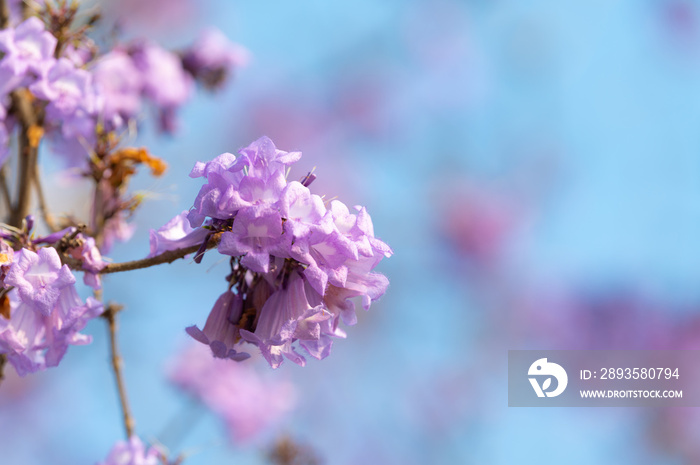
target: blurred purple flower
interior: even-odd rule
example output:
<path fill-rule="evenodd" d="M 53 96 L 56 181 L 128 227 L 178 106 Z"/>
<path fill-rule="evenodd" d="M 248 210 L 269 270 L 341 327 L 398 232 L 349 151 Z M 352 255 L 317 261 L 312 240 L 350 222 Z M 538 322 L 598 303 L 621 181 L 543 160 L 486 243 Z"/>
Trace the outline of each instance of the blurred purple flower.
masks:
<path fill-rule="evenodd" d="M 281 420 L 284 414 L 292 409 L 296 401 L 296 395 L 292 384 L 277 377 L 264 376 L 255 369 L 253 365 L 228 363 L 224 360 L 212 358 L 202 346 L 192 345 L 177 357 L 169 370 L 169 377 L 171 381 L 195 397 L 224 419 L 230 433 L 231 440 L 238 443 L 251 442 L 262 436 Z"/>
<path fill-rule="evenodd" d="M 438 197 L 438 204 L 442 205 L 439 226 L 441 235 L 446 239 L 444 243 L 450 247 L 451 255 L 459 260 L 461 265 L 465 263 L 481 272 L 495 268 L 500 262 L 509 239 L 523 220 L 527 206 L 520 200 L 513 199 L 509 193 L 490 186 L 475 185 L 472 180 L 461 177 L 446 185 L 442 180 Z M 453 207 L 459 204 L 459 208 Z"/>
<path fill-rule="evenodd" d="M 53 64 L 55 60 L 53 54 L 56 47 L 57 39 L 46 30 L 41 20 L 35 17 L 31 17 L 20 24 L 15 28 L 9 28 L 0 31 L 0 51 L 5 53 L 0 64 L 9 64 L 16 75 L 23 75 L 29 71 L 40 74 Z"/>
<path fill-rule="evenodd" d="M 108 253 L 111 249 L 115 241 L 124 242 L 129 240 L 135 232 L 135 225 L 127 223 L 128 212 L 119 211 L 107 221 L 103 230 L 103 241 L 101 249 L 104 253 Z"/>
<path fill-rule="evenodd" d="M 150 42 L 145 42 L 132 46 L 129 52 L 136 68 L 140 71 L 143 81 L 142 93 L 161 111 L 161 129 L 172 131 L 174 111 L 187 101 L 191 94 L 193 87 L 192 77 L 186 73 L 178 56 Z"/>
<path fill-rule="evenodd" d="M 118 441 L 113 447 L 104 461 L 98 463 L 97 465 L 158 465 L 160 454 L 157 449 L 152 447 L 147 450 L 145 446 L 137 436 L 132 436 L 127 442 L 123 441 Z"/>
<path fill-rule="evenodd" d="M 193 45 L 183 52 L 182 61 L 184 68 L 198 81 L 208 88 L 216 89 L 223 85 L 230 74 L 237 68 L 245 66 L 249 60 L 249 53 L 244 47 L 230 42 L 220 30 L 214 28 L 210 28 L 203 31 Z"/>
<path fill-rule="evenodd" d="M 91 39 L 84 37 L 82 41 L 78 43 L 71 42 L 65 45 L 63 51 L 63 57 L 69 60 L 77 67 L 82 68 L 96 56 L 96 44 Z"/>
<path fill-rule="evenodd" d="M 74 111 L 80 105 L 86 106 L 84 102 L 88 98 L 93 96 L 88 92 L 88 88 L 91 84 L 91 75 L 86 71 L 78 68 L 69 60 L 65 58 L 61 58 L 53 63 L 48 69 L 35 83 L 30 86 L 29 90 L 38 97 L 54 104 L 57 109 L 66 114 Z M 95 105 L 88 105 L 92 107 Z"/>
<path fill-rule="evenodd" d="M 125 52 L 119 49 L 114 49 L 100 58 L 95 64 L 92 70 L 95 85 L 102 100 L 102 115 L 105 121 L 116 127 L 120 126 L 126 121 L 135 117 L 141 109 L 141 94 L 144 78 L 134 64 L 130 56 Z"/>
<path fill-rule="evenodd" d="M 94 117 L 96 109 L 96 98 L 92 84 L 90 72 L 76 68 L 72 62 L 64 57 L 55 62 L 42 77 L 28 88 L 38 97 L 49 102 L 46 108 L 46 119 L 48 124 L 59 130 L 64 138 L 81 138 L 88 141 L 93 135 L 95 127 Z"/>

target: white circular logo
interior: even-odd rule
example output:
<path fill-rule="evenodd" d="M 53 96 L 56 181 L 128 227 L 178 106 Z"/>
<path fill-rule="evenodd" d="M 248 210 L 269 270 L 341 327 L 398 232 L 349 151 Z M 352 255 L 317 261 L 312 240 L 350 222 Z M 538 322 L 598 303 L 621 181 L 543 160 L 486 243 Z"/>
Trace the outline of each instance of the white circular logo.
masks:
<path fill-rule="evenodd" d="M 529 380 L 538 397 L 555 397 L 561 394 L 566 388 L 568 381 L 568 377 L 566 372 L 563 367 L 555 363 L 548 362 L 546 358 L 542 358 L 535 361 L 530 367 L 528 371 Z M 552 383 L 552 378 L 557 380 L 556 389 L 550 390 Z M 538 381 L 538 377 L 542 379 L 542 384 Z"/>

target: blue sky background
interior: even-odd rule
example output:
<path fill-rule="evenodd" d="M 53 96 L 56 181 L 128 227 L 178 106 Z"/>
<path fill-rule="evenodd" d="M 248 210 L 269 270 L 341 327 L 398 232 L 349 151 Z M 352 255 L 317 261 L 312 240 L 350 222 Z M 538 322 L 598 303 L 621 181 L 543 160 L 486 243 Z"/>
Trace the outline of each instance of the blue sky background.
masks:
<path fill-rule="evenodd" d="M 297 383 L 299 407 L 256 446 L 232 445 L 216 416 L 204 412 L 174 452 L 191 451 L 187 464 L 259 464 L 266 442 L 281 430 L 315 449 L 328 465 L 364 463 L 401 464 L 691 464 L 698 453 L 696 410 L 663 412 L 640 409 L 519 409 L 507 407 L 507 350 L 525 348 L 689 348 L 697 339 L 692 332 L 700 305 L 700 42 L 700 3 L 691 0 L 553 1 L 466 0 L 245 2 L 243 1 L 166 2 L 193 14 L 127 19 L 129 35 L 149 35 L 174 48 L 189 43 L 201 27 L 214 24 L 251 51 L 253 60 L 221 94 L 200 93 L 181 113 L 181 133 L 161 139 L 146 125 L 139 141 L 171 164 L 163 179 L 138 178 L 133 188 L 149 191 L 149 200 L 136 216 L 138 230 L 130 243 L 117 246 L 111 256 L 117 262 L 147 255 L 149 231 L 190 206 L 201 184 L 186 177 L 194 162 L 237 149 L 266 134 L 281 148 L 305 153 L 291 177 L 298 177 L 316 165 L 315 192 L 369 207 L 377 235 L 394 247 L 395 255 L 378 266 L 392 281 L 388 293 L 334 346 L 332 356 L 301 368 L 287 362 L 275 374 Z M 102 321 L 93 321 L 86 330 L 96 339 L 90 347 L 72 347 L 59 368 L 21 380 L 11 380 L 0 387 L 0 464 L 90 464 L 103 457 L 122 432 Z M 199 266 L 188 261 L 106 278 L 105 297 L 124 303 L 120 334 L 127 383 L 139 435 L 150 441 L 181 413 L 187 400 L 163 378 L 164 363 L 188 342 L 183 327 L 203 321 L 223 287 L 227 264 L 212 253 Z M 491 229 L 479 206 L 493 204 L 507 225 Z M 464 238 L 485 224 L 486 232 L 486 253 Z M 674 422 L 685 414 L 696 422 Z M 462 226 L 449 230 L 450 218 Z M 673 431 L 672 440 L 658 431 Z"/>

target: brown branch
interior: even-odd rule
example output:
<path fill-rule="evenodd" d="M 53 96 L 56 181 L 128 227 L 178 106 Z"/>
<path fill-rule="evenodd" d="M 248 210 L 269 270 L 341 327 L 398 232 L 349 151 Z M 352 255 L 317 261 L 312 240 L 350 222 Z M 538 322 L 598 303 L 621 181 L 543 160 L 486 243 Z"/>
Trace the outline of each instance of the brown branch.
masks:
<path fill-rule="evenodd" d="M 0 192 L 4 200 L 4 203 L 7 210 L 7 215 L 10 216 L 13 210 L 11 196 L 5 173 L 4 167 L 0 169 Z M 8 218 L 6 221 L 10 220 Z"/>
<path fill-rule="evenodd" d="M 31 105 L 27 92 L 21 89 L 11 92 L 13 111 L 20 123 L 21 128 L 19 140 L 19 165 L 17 189 L 17 204 L 11 215 L 10 224 L 17 227 L 21 226 L 22 219 L 27 216 L 31 202 L 31 191 L 32 179 L 38 154 L 38 141 L 34 141 L 30 136 L 30 130 L 38 127 L 36 115 Z"/>
<path fill-rule="evenodd" d="M 8 4 L 6 0 L 0 0 L 0 29 L 6 29 L 9 25 L 9 8 Z"/>
<path fill-rule="evenodd" d="M 146 268 L 162 264 L 169 263 L 182 258 L 190 254 L 195 253 L 200 249 L 201 245 L 193 245 L 193 246 L 166 251 L 156 256 L 138 260 L 109 264 L 98 273 L 103 274 L 115 273 Z M 84 269 L 81 261 L 65 255 L 62 258 L 64 263 L 75 270 L 82 271 L 90 271 Z M 211 237 L 207 245 L 206 250 L 217 247 L 221 236 L 217 234 Z"/>
<path fill-rule="evenodd" d="M 23 0 L 22 3 L 22 13 L 23 17 L 25 20 L 31 17 L 33 12 L 33 8 L 32 7 L 29 3 L 30 0 Z"/>
<path fill-rule="evenodd" d="M 54 221 L 53 217 L 49 211 L 43 191 L 38 168 L 38 164 L 35 162 L 34 169 L 34 174 L 33 178 L 35 189 L 38 199 L 40 211 L 44 222 L 51 232 L 55 232 L 59 230 L 59 229 Z"/>
<path fill-rule="evenodd" d="M 134 420 L 131 414 L 126 391 L 122 370 L 123 362 L 118 352 L 117 339 L 117 329 L 116 314 L 122 307 L 111 303 L 106 306 L 103 316 L 108 322 L 110 341 L 112 367 L 114 372 L 123 416 L 123 419 L 127 440 L 133 435 L 134 427 Z"/>
<path fill-rule="evenodd" d="M 6 354 L 0 354 L 0 385 L 5 378 L 4 373 L 4 368 L 6 364 L 7 360 L 7 358 Z"/>

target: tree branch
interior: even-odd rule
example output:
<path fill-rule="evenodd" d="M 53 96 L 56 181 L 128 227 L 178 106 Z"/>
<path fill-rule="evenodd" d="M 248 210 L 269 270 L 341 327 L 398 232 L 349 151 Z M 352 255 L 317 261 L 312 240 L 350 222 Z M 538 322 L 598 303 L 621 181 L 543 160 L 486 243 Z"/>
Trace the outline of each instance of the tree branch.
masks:
<path fill-rule="evenodd" d="M 0 0 L 0 29 L 6 29 L 9 25 L 9 7 L 6 0 Z"/>
<path fill-rule="evenodd" d="M 5 173 L 4 166 L 0 170 L 0 192 L 4 200 L 4 204 L 6 209 L 7 209 L 7 213 L 8 217 L 12 214 L 13 209 L 12 205 L 11 196 Z M 10 218 L 6 218 L 5 221 L 9 221 Z"/>
<path fill-rule="evenodd" d="M 33 179 L 37 196 L 39 202 L 39 206 L 42 216 L 44 222 L 51 232 L 57 232 L 59 229 L 55 223 L 53 217 L 49 211 L 43 191 L 41 183 L 40 176 L 37 162 L 34 165 L 34 174 Z"/>
<path fill-rule="evenodd" d="M 32 179 L 38 154 L 38 141 L 34 140 L 30 135 L 30 131 L 34 128 L 38 128 L 37 119 L 25 90 L 24 93 L 21 89 L 11 92 L 13 110 L 19 121 L 21 127 L 19 141 L 19 167 L 17 189 L 17 204 L 11 215 L 10 224 L 19 227 L 24 217 L 28 214 L 31 201 L 31 191 Z"/>
<path fill-rule="evenodd" d="M 129 406 L 122 370 L 123 363 L 118 351 L 117 340 L 117 330 L 116 313 L 123 307 L 110 303 L 107 306 L 102 316 L 108 321 L 110 341 L 111 357 L 112 367 L 114 372 L 122 411 L 125 430 L 127 440 L 133 435 L 134 427 L 134 421 Z"/>
<path fill-rule="evenodd" d="M 122 272 L 146 268 L 166 263 L 171 263 L 188 255 L 196 252 L 200 249 L 201 245 L 193 245 L 193 246 L 166 251 L 156 256 L 138 260 L 109 264 L 98 273 L 105 274 Z M 62 258 L 64 263 L 73 269 L 79 271 L 90 271 L 84 269 L 81 261 L 65 255 Z M 208 250 L 217 246 L 220 239 L 220 234 L 215 234 L 210 238 L 206 248 Z"/>
<path fill-rule="evenodd" d="M 7 358 L 6 354 L 0 354 L 0 382 L 1 384 L 4 379 L 4 368 L 6 364 L 7 360 Z"/>

